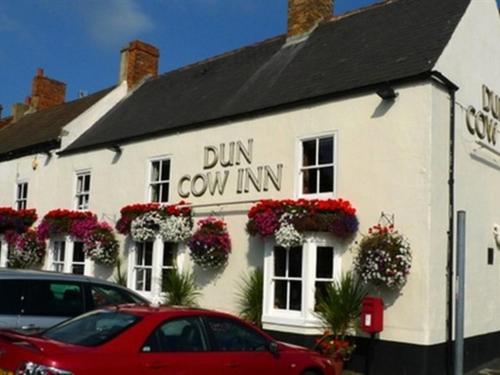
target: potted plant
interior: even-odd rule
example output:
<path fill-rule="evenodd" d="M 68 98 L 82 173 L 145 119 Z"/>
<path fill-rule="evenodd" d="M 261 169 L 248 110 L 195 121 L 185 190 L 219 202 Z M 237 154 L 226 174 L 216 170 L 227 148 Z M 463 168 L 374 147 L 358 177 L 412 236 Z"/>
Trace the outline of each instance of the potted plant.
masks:
<path fill-rule="evenodd" d="M 363 300 L 367 293 L 361 280 L 356 277 L 352 272 L 347 272 L 341 276 L 340 280 L 337 280 L 328 285 L 323 293 L 318 293 L 317 297 L 316 314 L 321 320 L 326 330 L 324 335 L 317 342 L 316 349 L 331 357 L 336 367 L 336 373 L 340 374 L 343 368 L 344 362 L 349 360 L 356 346 L 346 338 L 348 334 L 355 327 L 360 315 Z"/>
<path fill-rule="evenodd" d="M 180 273 L 177 269 L 174 269 L 165 274 L 162 280 L 162 292 L 165 293 L 166 298 L 165 302 L 167 305 L 184 306 L 193 307 L 197 306 L 197 300 L 200 295 L 198 288 L 196 285 L 193 273 L 188 271 Z"/>
<path fill-rule="evenodd" d="M 243 277 L 239 286 L 239 290 L 237 295 L 239 308 L 239 315 L 244 319 L 262 328 L 263 293 L 263 282 L 264 276 L 261 268 L 258 268 Z"/>

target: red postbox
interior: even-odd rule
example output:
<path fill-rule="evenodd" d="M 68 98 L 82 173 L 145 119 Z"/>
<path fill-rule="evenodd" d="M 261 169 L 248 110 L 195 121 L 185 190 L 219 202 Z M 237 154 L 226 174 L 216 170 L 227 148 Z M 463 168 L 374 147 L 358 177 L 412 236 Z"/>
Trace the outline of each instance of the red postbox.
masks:
<path fill-rule="evenodd" d="M 365 332 L 372 334 L 381 332 L 383 329 L 383 314 L 384 306 L 382 298 L 372 297 L 365 297 L 362 302 L 361 321 L 361 329 Z"/>

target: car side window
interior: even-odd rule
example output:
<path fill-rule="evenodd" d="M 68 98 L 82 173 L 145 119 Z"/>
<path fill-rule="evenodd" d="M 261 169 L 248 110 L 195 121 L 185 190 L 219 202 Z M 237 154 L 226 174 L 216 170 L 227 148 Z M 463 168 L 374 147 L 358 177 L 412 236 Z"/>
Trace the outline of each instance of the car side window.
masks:
<path fill-rule="evenodd" d="M 21 311 L 21 302 L 23 294 L 23 282 L 19 280 L 0 280 L 0 294 L 1 298 L 0 309 L 0 314 L 18 315 Z"/>
<path fill-rule="evenodd" d="M 157 328 L 153 332 L 148 339 L 142 350 L 144 352 L 201 352 L 207 350 L 207 344 L 201 328 L 201 321 L 196 317 L 187 317 L 183 318 L 179 318 L 167 321 Z"/>
<path fill-rule="evenodd" d="M 266 350 L 268 340 L 263 336 L 254 330 L 236 321 L 230 319 L 214 317 L 205 317 L 210 334 L 213 342 L 213 349 L 216 351 L 262 351 Z"/>
<path fill-rule="evenodd" d="M 112 305 L 132 303 L 139 303 L 143 302 L 143 301 L 129 293 L 113 287 L 105 285 L 91 284 L 90 287 L 93 305 L 97 308 L 108 305 Z"/>
<path fill-rule="evenodd" d="M 81 285 L 77 283 L 42 280 L 33 280 L 28 283 L 23 308 L 23 315 L 53 316 L 70 317 L 81 314 L 84 310 L 83 297 Z"/>

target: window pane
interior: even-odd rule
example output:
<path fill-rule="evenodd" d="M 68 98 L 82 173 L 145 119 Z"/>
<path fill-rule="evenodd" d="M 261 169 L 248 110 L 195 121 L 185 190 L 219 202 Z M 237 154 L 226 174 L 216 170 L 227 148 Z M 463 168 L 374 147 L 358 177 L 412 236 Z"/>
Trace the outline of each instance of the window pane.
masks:
<path fill-rule="evenodd" d="M 161 190 L 160 188 L 161 194 L 161 202 L 168 202 L 169 198 L 169 184 L 167 183 L 163 183 L 165 184 L 161 184 Z"/>
<path fill-rule="evenodd" d="M 255 331 L 236 322 L 228 319 L 218 318 L 207 318 L 208 327 L 211 332 L 215 342 L 214 349 L 217 351 L 241 351 L 245 352 L 252 351 L 263 351 L 266 349 L 267 339 L 259 334 Z"/>
<path fill-rule="evenodd" d="M 327 286 L 332 283 L 330 282 L 316 282 L 315 285 L 315 312 L 316 310 L 317 304 L 319 300 L 319 297 L 322 296 L 322 297 L 326 296 Z"/>
<path fill-rule="evenodd" d="M 274 274 L 275 276 L 284 277 L 286 276 L 286 260 L 287 252 L 285 248 L 281 247 L 275 247 L 274 252 Z"/>
<path fill-rule="evenodd" d="M 289 250 L 289 276 L 292 277 L 301 277 L 302 275 L 302 247 L 294 247 Z"/>
<path fill-rule="evenodd" d="M 329 138 L 324 138 L 319 140 L 319 164 L 329 164 L 333 163 L 333 138 L 331 137 L 327 137 Z"/>
<path fill-rule="evenodd" d="M 274 282 L 275 286 L 274 291 L 274 307 L 278 309 L 286 309 L 287 307 L 287 281 L 275 280 Z"/>
<path fill-rule="evenodd" d="M 290 284 L 290 310 L 301 310 L 302 285 L 303 284 L 299 281 L 291 281 Z"/>
<path fill-rule="evenodd" d="M 121 312 L 115 312 L 99 310 L 95 312 L 81 316 L 54 327 L 44 332 L 42 337 L 46 337 L 53 340 L 71 344 L 92 347 L 97 346 L 113 338 L 124 331 L 142 318 Z"/>
<path fill-rule="evenodd" d="M 206 351 L 207 347 L 202 333 L 199 320 L 196 318 L 183 318 L 169 321 L 158 328 L 157 328 L 149 338 L 142 350 L 144 352 L 197 352 Z"/>
<path fill-rule="evenodd" d="M 24 183 L 23 186 L 24 186 L 23 197 L 22 195 L 23 199 L 26 199 L 28 195 L 28 183 Z"/>
<path fill-rule="evenodd" d="M 317 176 L 318 170 L 316 169 L 309 169 L 303 171 L 303 193 L 306 194 L 312 194 L 317 193 Z"/>
<path fill-rule="evenodd" d="M 95 308 L 107 305 L 114 305 L 137 302 L 137 300 L 133 298 L 128 294 L 123 292 L 119 289 L 107 286 L 97 285 L 92 285 L 91 290 L 92 300 Z"/>
<path fill-rule="evenodd" d="M 333 258 L 334 252 L 333 247 L 317 247 L 317 251 L 316 274 L 316 278 L 325 278 L 329 279 L 333 278 Z"/>
<path fill-rule="evenodd" d="M 88 192 L 90 189 L 90 173 L 89 175 L 85 175 L 84 178 L 84 190 Z"/>
<path fill-rule="evenodd" d="M 150 269 L 146 269 L 145 272 L 145 290 L 147 291 L 151 291 L 152 272 L 152 270 Z"/>
<path fill-rule="evenodd" d="M 144 283 L 145 277 L 145 270 L 140 268 L 136 269 L 136 284 L 135 289 L 140 291 L 144 291 L 145 289 L 145 281 Z"/>
<path fill-rule="evenodd" d="M 316 140 L 309 140 L 311 141 L 306 141 L 302 142 L 303 150 L 303 166 L 307 166 L 316 165 Z"/>
<path fill-rule="evenodd" d="M 21 299 L 23 295 L 23 282 L 16 280 L 0 280 L 0 294 L 2 302 L 0 304 L 0 314 L 20 314 L 21 304 Z M 12 325 L 15 325 L 15 322 L 12 322 Z"/>
<path fill-rule="evenodd" d="M 84 273 L 84 265 L 73 265 L 72 268 L 72 273 L 74 274 L 83 275 Z"/>
<path fill-rule="evenodd" d="M 160 200 L 160 185 L 158 184 L 154 184 L 156 185 L 151 185 L 151 201 L 154 202 L 159 202 Z"/>
<path fill-rule="evenodd" d="M 30 284 L 24 301 L 25 307 L 25 315 L 58 316 L 64 316 L 68 317 L 77 315 L 83 312 L 83 295 L 79 284 L 71 283 L 52 282 L 43 280 L 38 280 Z"/>
<path fill-rule="evenodd" d="M 144 244 L 145 248 L 145 265 L 150 266 L 152 265 L 153 249 L 153 242 L 147 242 Z"/>
<path fill-rule="evenodd" d="M 83 251 L 83 242 L 82 242 L 76 241 L 78 242 L 74 242 L 73 259 L 74 262 L 84 262 L 85 260 L 85 255 Z"/>
<path fill-rule="evenodd" d="M 138 243 L 135 245 L 137 246 L 136 257 L 136 265 L 143 265 L 144 263 L 143 258 L 144 260 L 144 253 L 145 251 L 144 244 Z"/>
<path fill-rule="evenodd" d="M 170 174 L 170 161 L 168 160 L 163 160 L 161 164 L 161 180 L 164 181 L 169 180 Z"/>
<path fill-rule="evenodd" d="M 163 266 L 172 267 L 174 266 L 174 244 L 170 242 L 164 242 L 163 253 Z"/>
<path fill-rule="evenodd" d="M 333 167 L 329 167 L 325 168 L 321 168 L 319 171 L 320 173 L 320 191 L 321 193 L 326 192 L 332 192 L 333 190 Z"/>
<path fill-rule="evenodd" d="M 154 161 L 152 162 L 151 175 L 151 181 L 154 182 L 159 181 L 160 173 L 160 162 L 158 161 Z"/>

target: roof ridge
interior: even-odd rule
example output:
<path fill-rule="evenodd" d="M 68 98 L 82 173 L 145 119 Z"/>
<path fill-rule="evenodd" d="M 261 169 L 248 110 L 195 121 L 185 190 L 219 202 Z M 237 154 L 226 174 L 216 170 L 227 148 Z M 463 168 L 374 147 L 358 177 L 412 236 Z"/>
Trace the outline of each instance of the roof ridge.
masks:
<path fill-rule="evenodd" d="M 280 39 L 280 38 L 284 38 L 285 34 L 282 34 L 272 37 L 247 45 L 207 58 L 169 71 L 162 73 L 155 78 L 159 78 L 173 73 L 190 69 L 194 67 L 199 66 L 215 61 L 225 58 L 229 56 L 234 55 L 247 49 L 255 48 L 265 44 L 271 43 L 276 41 Z"/>

